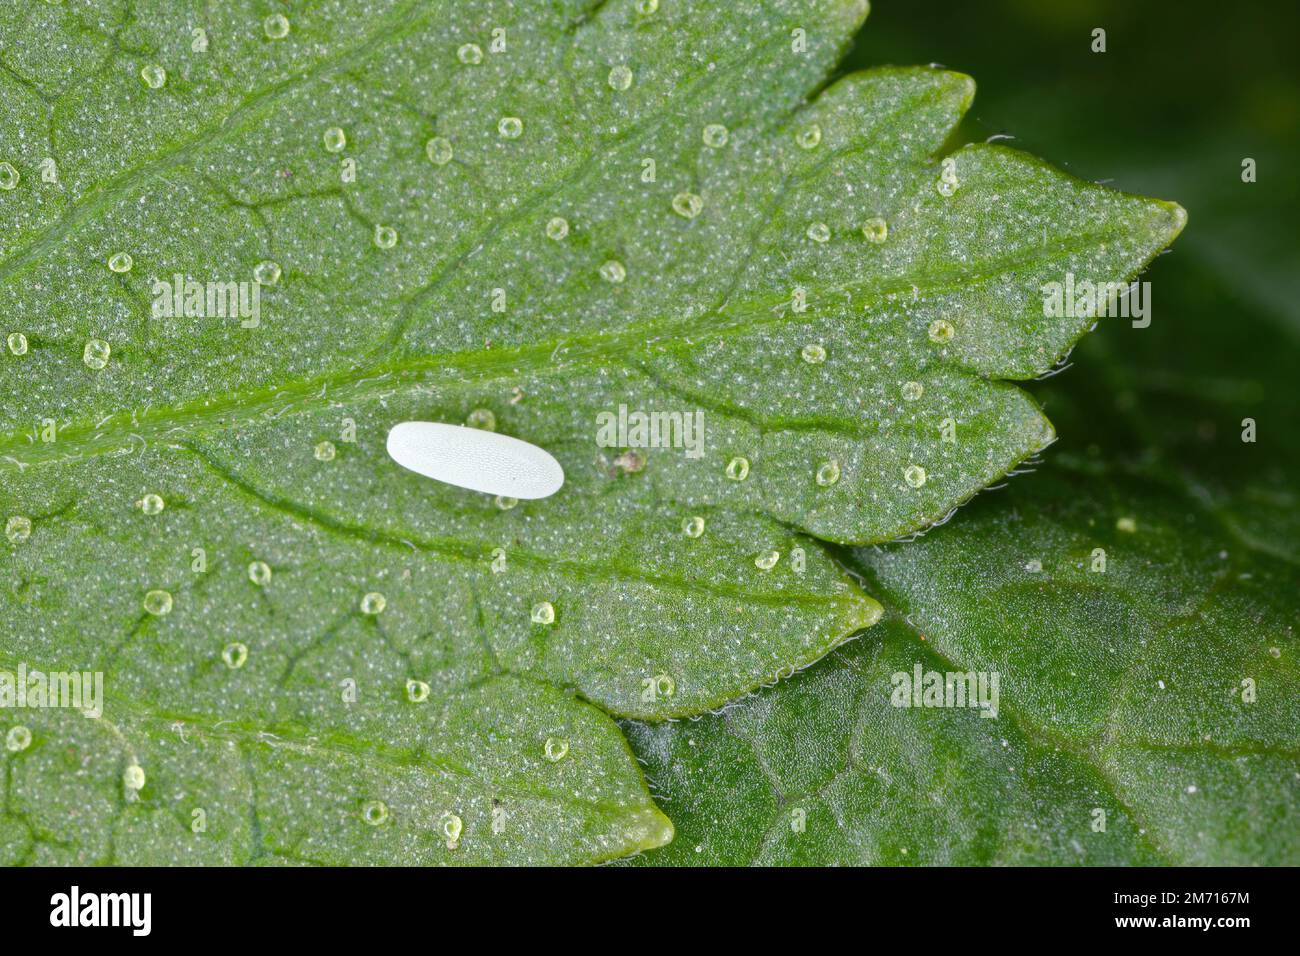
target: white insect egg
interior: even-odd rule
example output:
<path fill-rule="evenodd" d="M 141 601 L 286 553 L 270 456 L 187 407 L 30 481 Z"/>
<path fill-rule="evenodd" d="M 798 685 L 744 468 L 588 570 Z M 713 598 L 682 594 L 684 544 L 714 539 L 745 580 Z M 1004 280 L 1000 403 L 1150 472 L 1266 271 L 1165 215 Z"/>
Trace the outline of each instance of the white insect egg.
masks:
<path fill-rule="evenodd" d="M 408 421 L 394 426 L 387 436 L 387 452 L 398 464 L 421 475 L 459 487 L 488 494 L 528 500 L 548 497 L 558 491 L 564 483 L 564 472 L 558 461 L 544 449 L 522 440 L 492 431 L 443 423 Z"/>

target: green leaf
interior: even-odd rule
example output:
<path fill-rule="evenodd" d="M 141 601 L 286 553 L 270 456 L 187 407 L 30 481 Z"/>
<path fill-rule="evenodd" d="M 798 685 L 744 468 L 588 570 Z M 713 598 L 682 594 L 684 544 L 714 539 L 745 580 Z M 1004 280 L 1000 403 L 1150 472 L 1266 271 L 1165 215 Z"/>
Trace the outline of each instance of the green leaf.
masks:
<path fill-rule="evenodd" d="M 1053 440 L 1052 425 L 1013 381 L 1048 371 L 1091 321 L 1043 322 L 1040 284 L 1067 271 L 1119 280 L 1136 272 L 1182 228 L 1182 209 L 1081 183 L 1003 147 L 972 146 L 941 162 L 940 149 L 973 95 L 969 78 L 935 69 L 880 69 L 843 78 L 816 94 L 865 14 L 864 2 L 685 5 L 662 3 L 317 3 L 276 22 L 222 5 L 26 5 L 0 20 L 0 100 L 13 188 L 0 193 L 0 287 L 14 343 L 0 361 L 0 494 L 14 531 L 0 557 L 0 659 L 4 666 L 106 672 L 106 717 L 32 716 L 33 743 L 12 755 L 5 838 L 17 859 L 258 859 L 271 854 L 321 861 L 591 861 L 656 845 L 670 837 L 608 715 L 653 719 L 698 714 L 809 664 L 879 618 L 880 610 L 815 541 L 880 542 L 927 526 Z M 485 424 L 553 451 L 569 478 L 554 499 L 510 505 L 401 471 L 383 452 L 388 428 L 409 419 Z M 704 445 L 625 452 L 598 444 L 597 415 L 620 409 L 704 414 Z M 172 279 L 259 283 L 258 321 L 152 313 Z M 444 812 L 464 823 L 455 853 L 436 832 Z M 204 836 L 191 833 L 190 812 L 201 797 L 214 821 Z M 545 740 L 566 737 L 571 749 L 555 764 L 545 758 Z M 122 786 L 129 766 L 144 769 L 144 789 Z M 504 833 L 492 832 L 494 799 L 505 807 Z M 536 623 L 531 609 L 546 601 L 555 620 Z M 428 697 L 412 701 L 408 681 L 428 683 Z M 71 783 L 58 762 L 88 769 Z M 962 440 L 940 441 L 949 418 Z"/>
<path fill-rule="evenodd" d="M 1191 260 L 1163 275 L 1161 317 L 1150 329 L 1115 328 L 1091 341 L 1080 364 L 1092 370 L 1046 396 L 1071 437 L 1045 470 L 975 502 L 947 525 L 906 546 L 859 550 L 853 558 L 889 611 L 884 621 L 863 638 L 780 686 L 695 724 L 629 725 L 629 734 L 679 835 L 671 847 L 640 858 L 649 863 L 1294 864 L 1300 861 L 1300 668 L 1297 664 L 1297 522 L 1292 478 L 1300 458 L 1289 423 L 1300 411 L 1291 383 L 1293 342 L 1272 319 L 1252 321 L 1243 353 L 1242 326 L 1221 323 L 1237 296 Z M 988 720 L 972 709 L 892 707 L 893 676 L 916 668 L 941 673 L 997 672 L 1001 678 L 998 718 Z M 1256 416 L 1259 442 L 1242 442 L 1242 418 Z M 1223 355 L 1240 355 L 1239 364 L 1225 372 Z"/>
<path fill-rule="evenodd" d="M 1064 463 L 1017 484 L 1011 496 L 990 496 L 917 543 L 860 555 L 891 615 L 864 638 L 774 690 L 693 725 L 632 725 L 630 736 L 679 834 L 672 847 L 646 857 L 652 863 L 1119 864 L 1291 864 L 1300 861 L 1300 826 L 1296 796 L 1300 781 L 1300 671 L 1295 660 L 1296 566 L 1255 548 L 1171 488 L 1091 467 L 1079 471 Z M 998 719 L 984 719 L 977 710 L 892 706 L 895 674 L 913 675 L 921 672 L 999 674 Z M 1105 814 L 1106 832 L 1093 830 L 1099 809 Z M 1105 551 L 1105 572 L 1096 571 L 1099 547 Z"/>
<path fill-rule="evenodd" d="M 235 702 L 222 711 L 167 713 L 129 670 L 114 669 L 104 679 L 124 696 L 108 695 L 104 716 L 95 721 L 69 710 L 19 711 L 16 723 L 32 735 L 26 748 L 5 754 L 8 770 L 5 814 L 0 820 L 1 863 L 150 865 L 263 863 L 382 864 L 394 863 L 548 864 L 598 861 L 662 844 L 671 838 L 672 827 L 649 799 L 622 737 L 607 716 L 553 688 L 507 675 L 441 695 L 418 707 L 394 697 L 355 711 L 352 725 L 300 712 L 294 723 L 279 723 Z M 197 684 L 220 681 L 220 661 L 199 666 Z M 380 687 L 397 683 L 402 671 L 389 668 L 372 678 Z M 144 771 L 143 787 L 136 790 L 123 782 L 131 766 Z M 279 707 L 293 707 L 295 694 L 281 693 Z M 357 660 L 352 673 L 364 674 L 366 663 Z M 322 675 L 322 691 L 335 694 Z M 321 711 L 332 708 L 321 693 Z"/>

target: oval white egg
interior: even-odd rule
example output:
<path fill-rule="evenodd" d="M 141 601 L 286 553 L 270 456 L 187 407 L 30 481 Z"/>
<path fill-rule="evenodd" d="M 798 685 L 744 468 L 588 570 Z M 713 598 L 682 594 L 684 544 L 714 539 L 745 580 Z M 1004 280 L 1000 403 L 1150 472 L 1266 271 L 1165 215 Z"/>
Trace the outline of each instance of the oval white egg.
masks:
<path fill-rule="evenodd" d="M 538 499 L 550 496 L 562 487 L 565 475 L 559 462 L 544 449 L 517 438 L 486 430 L 444 423 L 409 421 L 394 426 L 387 436 L 387 452 L 398 464 L 421 475 L 473 491 L 522 499 Z"/>

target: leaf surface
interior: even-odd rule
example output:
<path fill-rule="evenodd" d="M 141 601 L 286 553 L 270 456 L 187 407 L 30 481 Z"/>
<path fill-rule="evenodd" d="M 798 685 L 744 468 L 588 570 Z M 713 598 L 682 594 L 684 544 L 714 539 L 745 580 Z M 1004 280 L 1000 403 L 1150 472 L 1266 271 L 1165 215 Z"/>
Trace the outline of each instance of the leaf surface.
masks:
<path fill-rule="evenodd" d="M 1073 376 L 1046 396 L 1070 436 L 1048 467 L 964 508 L 951 523 L 908 545 L 859 550 L 850 558 L 888 609 L 880 626 L 790 681 L 695 724 L 629 725 L 630 736 L 679 835 L 672 846 L 640 858 L 652 863 L 1176 864 L 1295 865 L 1300 857 L 1300 677 L 1296 636 L 1298 561 L 1293 477 L 1299 457 L 1288 423 L 1299 410 L 1290 383 L 1294 339 L 1271 319 L 1252 320 L 1245 362 L 1226 370 L 1221 359 L 1241 341 L 1242 327 L 1219 322 L 1237 306 L 1237 294 L 1193 261 L 1163 275 L 1161 319 L 1149 329 L 1114 328 L 1092 340 L 1080 364 L 1096 374 Z M 895 676 L 997 672 L 1001 682 L 997 720 L 965 707 L 894 707 Z M 1244 418 L 1268 429 L 1256 442 L 1242 442 Z M 1197 322 L 1194 341 L 1175 317 Z"/>
<path fill-rule="evenodd" d="M 881 614 L 817 541 L 884 541 L 926 526 L 1053 440 L 1052 425 L 1013 381 L 1049 370 L 1091 321 L 1043 322 L 1039 283 L 1066 270 L 1119 280 L 1137 271 L 1182 228 L 1182 210 L 1080 182 L 1010 150 L 980 145 L 940 162 L 941 146 L 973 96 L 969 78 L 935 69 L 880 69 L 823 84 L 866 11 L 860 2 L 686 5 L 663 3 L 314 3 L 278 22 L 236 4 L 23 5 L 0 22 L 5 160 L 19 179 L 0 195 L 0 294 L 14 343 L 0 361 L 0 500 L 15 532 L 1 553 L 0 650 L 5 666 L 105 672 L 110 704 L 104 720 L 33 714 L 33 742 L 11 760 L 7 844 L 17 860 L 256 859 L 539 862 L 600 859 L 663 843 L 670 835 L 608 715 L 653 719 L 698 714 L 816 660 Z M 405 419 L 483 424 L 551 450 L 569 479 L 554 498 L 511 504 L 403 472 L 383 453 L 386 431 Z M 630 451 L 600 445 L 596 416 L 623 408 L 704 415 L 703 445 Z M 260 298 L 256 324 L 208 315 L 154 316 L 161 283 L 254 281 Z M 201 798 L 217 821 L 203 838 L 190 831 L 189 813 Z M 444 813 L 463 820 L 454 852 L 438 833 Z M 74 785 L 56 773 L 59 759 L 86 766 Z M 552 764 L 544 742 L 562 738 L 570 749 Z M 122 787 L 131 766 L 145 770 L 143 789 Z M 953 418 L 962 441 L 941 442 L 944 420 Z"/>
<path fill-rule="evenodd" d="M 892 615 L 863 638 L 785 684 L 697 724 L 633 725 L 630 735 L 680 835 L 670 849 L 646 857 L 656 863 L 877 864 L 1293 864 L 1300 859 L 1300 767 L 1295 565 L 1270 559 L 1203 512 L 1145 480 L 1069 470 L 1068 459 L 1001 496 L 991 496 L 920 541 L 881 552 L 862 551 L 863 566 Z M 894 706 L 894 690 L 919 667 L 924 674 L 998 673 L 1000 694 L 997 720 L 967 708 Z M 1106 572 L 1095 572 L 1098 547 L 1105 552 Z M 1137 522 L 1133 533 L 1116 528 L 1127 518 Z"/>

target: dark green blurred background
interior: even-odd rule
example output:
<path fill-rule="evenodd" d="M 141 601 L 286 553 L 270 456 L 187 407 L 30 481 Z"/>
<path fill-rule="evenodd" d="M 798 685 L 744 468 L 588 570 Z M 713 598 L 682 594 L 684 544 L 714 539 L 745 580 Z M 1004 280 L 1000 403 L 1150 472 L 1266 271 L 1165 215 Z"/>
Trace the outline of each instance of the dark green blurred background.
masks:
<path fill-rule="evenodd" d="M 1294 171 L 1300 110 L 1297 46 L 1300 35 L 1300 3 L 1207 3 L 1179 0 L 877 0 L 845 68 L 851 69 L 886 63 L 937 62 L 975 77 L 979 93 L 961 131 L 963 140 L 980 140 L 995 134 L 1012 134 L 1016 145 L 1082 177 L 1114 183 L 1118 188 L 1179 201 L 1191 211 L 1190 225 L 1178 244 L 1179 251 L 1267 286 L 1257 293 L 1295 330 L 1300 323 L 1297 242 L 1297 178 Z M 1259 181 L 1251 187 L 1240 182 L 1240 161 L 1247 155 L 1259 161 Z M 1091 52 L 1091 31 L 1098 26 L 1107 30 L 1107 53 Z"/>
<path fill-rule="evenodd" d="M 1231 501 L 1244 531 L 1267 548 L 1294 555 L 1300 542 L 1296 466 L 1300 459 L 1300 198 L 1295 167 L 1300 150 L 1300 71 L 1297 67 L 1300 3 L 1187 3 L 1181 0 L 878 0 L 844 67 L 935 62 L 975 77 L 978 95 L 957 136 L 963 142 L 1010 134 L 1012 144 L 1074 174 L 1132 192 L 1177 201 L 1189 211 L 1188 228 L 1142 278 L 1151 282 L 1152 325 L 1138 330 L 1122 319 L 1105 319 L 1072 355 L 1069 372 L 1033 387 L 1062 436 L 1053 454 L 1092 455 L 1111 462 L 1164 466 L 1196 491 Z M 1243 447 L 1240 423 L 1246 416 L 1257 420 L 1258 444 Z M 1241 162 L 1246 156 L 1257 160 L 1257 182 L 1242 183 Z M 1092 30 L 1106 29 L 1106 53 L 1092 52 Z"/>

